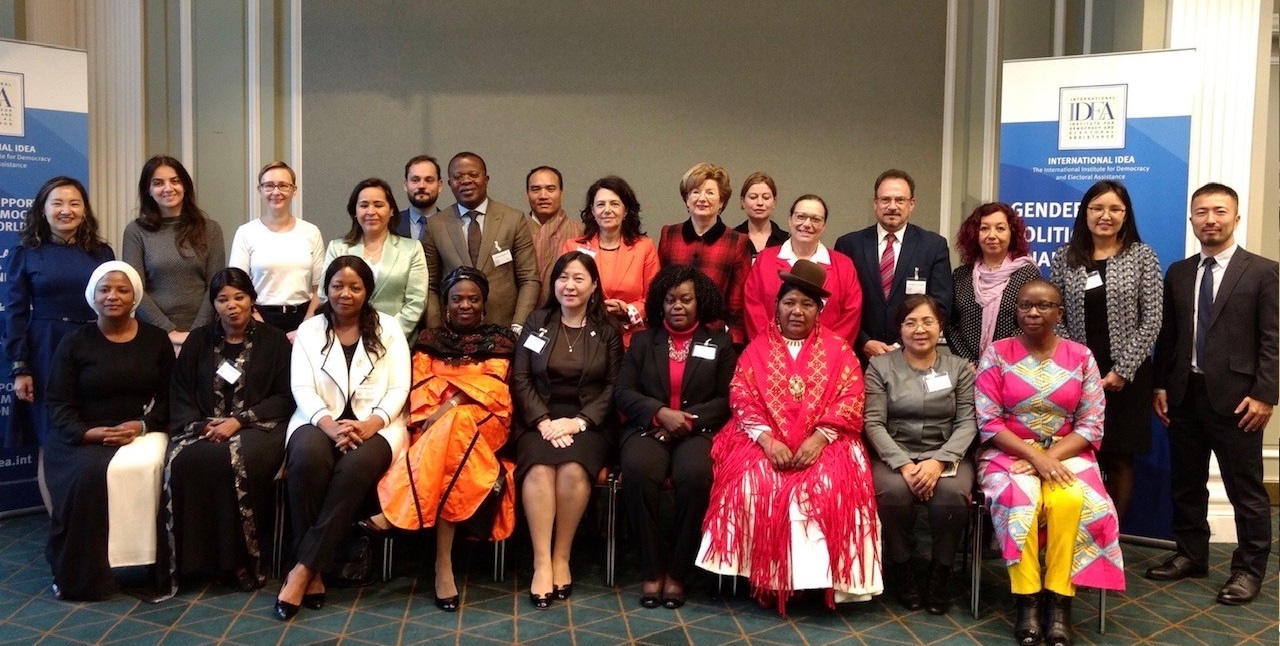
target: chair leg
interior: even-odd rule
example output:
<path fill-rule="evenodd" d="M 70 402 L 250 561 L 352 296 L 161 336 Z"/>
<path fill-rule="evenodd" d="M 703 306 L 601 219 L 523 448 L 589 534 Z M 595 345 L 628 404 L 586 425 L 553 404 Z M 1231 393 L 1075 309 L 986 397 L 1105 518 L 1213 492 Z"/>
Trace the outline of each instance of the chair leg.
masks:
<path fill-rule="evenodd" d="M 972 616 L 975 620 L 979 618 L 980 587 L 982 568 L 982 550 L 984 542 L 983 531 L 983 508 L 979 505 L 974 505 L 971 512 L 971 540 L 969 557 L 971 561 L 970 568 L 971 597 L 970 602 Z"/>
<path fill-rule="evenodd" d="M 607 495 L 606 562 L 606 585 L 613 587 L 615 583 L 616 535 L 617 531 L 616 527 L 618 483 L 614 481 L 609 483 Z"/>
<path fill-rule="evenodd" d="M 384 582 L 388 581 L 392 578 L 393 562 L 393 551 L 394 539 L 389 537 L 383 539 L 383 547 L 382 580 Z"/>
<path fill-rule="evenodd" d="M 283 556 L 286 498 L 285 483 L 283 479 L 277 478 L 275 482 L 275 503 L 274 532 L 272 542 L 273 555 L 272 566 L 272 576 L 276 579 L 281 579 L 283 574 Z"/>
<path fill-rule="evenodd" d="M 1099 589 L 1098 614 L 1098 630 L 1100 634 L 1106 634 L 1106 615 L 1107 593 L 1106 589 Z"/>
<path fill-rule="evenodd" d="M 505 581 L 505 554 L 506 540 L 494 541 L 493 568 L 493 581 L 498 583 Z"/>

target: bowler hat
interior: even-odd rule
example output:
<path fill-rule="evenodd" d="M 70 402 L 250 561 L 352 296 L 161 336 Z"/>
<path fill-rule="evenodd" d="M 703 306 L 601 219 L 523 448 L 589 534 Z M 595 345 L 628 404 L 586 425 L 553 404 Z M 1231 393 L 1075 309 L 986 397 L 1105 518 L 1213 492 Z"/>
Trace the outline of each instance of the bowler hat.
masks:
<path fill-rule="evenodd" d="M 793 264 L 789 272 L 779 270 L 778 274 L 784 284 L 790 285 L 799 288 L 807 294 L 816 294 L 825 299 L 831 296 L 830 292 L 823 287 L 827 273 L 823 267 L 809 260 L 799 259 Z"/>

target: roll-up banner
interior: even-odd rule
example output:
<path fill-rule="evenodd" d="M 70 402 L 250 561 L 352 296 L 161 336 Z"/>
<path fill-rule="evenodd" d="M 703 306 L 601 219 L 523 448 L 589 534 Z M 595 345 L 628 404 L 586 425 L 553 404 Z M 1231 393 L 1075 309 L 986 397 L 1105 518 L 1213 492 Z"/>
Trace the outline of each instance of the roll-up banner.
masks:
<path fill-rule="evenodd" d="M 11 250 L 17 244 L 25 216 L 39 188 L 50 178 L 60 174 L 74 177 L 88 186 L 88 122 L 87 59 L 86 52 L 0 39 L 0 269 L 7 266 Z M 36 483 L 36 446 L 0 447 L 0 517 L 42 506 Z M 3 356 L 0 361 L 0 438 L 10 424 L 25 424 L 23 407 L 14 396 L 12 379 L 8 375 L 9 360 Z M 0 338 L 8 327 L 2 310 L 7 278 L 0 270 Z"/>
<path fill-rule="evenodd" d="M 1107 179 L 1122 181 L 1131 195 L 1140 237 L 1157 252 L 1163 270 L 1185 256 L 1188 221 L 1188 165 L 1192 112 L 1198 58 L 1194 50 L 1159 51 L 1012 61 L 1003 64 L 1000 141 L 1000 198 L 1025 217 L 1033 257 L 1047 278 L 1051 254 L 1069 241 L 1081 197 L 1096 181 Z M 1163 539 L 1172 539 L 1169 458 L 1166 430 L 1152 415 L 1153 448 L 1148 454 L 1135 456 L 1135 484 L 1132 503 L 1121 529 L 1126 534 Z"/>

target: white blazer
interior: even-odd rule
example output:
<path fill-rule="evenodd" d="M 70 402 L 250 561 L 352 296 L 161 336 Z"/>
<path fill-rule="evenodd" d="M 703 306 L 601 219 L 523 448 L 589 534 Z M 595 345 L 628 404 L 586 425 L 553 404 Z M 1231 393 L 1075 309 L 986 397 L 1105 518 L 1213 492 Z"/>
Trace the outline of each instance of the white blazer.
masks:
<path fill-rule="evenodd" d="M 353 413 L 362 420 L 374 414 L 382 417 L 386 424 L 379 432 L 391 446 L 393 459 L 398 458 L 407 445 L 407 411 L 405 406 L 411 383 L 410 352 L 404 335 L 394 317 L 379 312 L 381 333 L 379 338 L 386 351 L 375 363 L 366 351 L 363 340 L 359 341 L 351 365 L 347 366 L 342 346 L 336 339 L 326 348 L 326 320 L 324 316 L 315 316 L 306 320 L 298 327 L 291 355 L 291 377 L 292 391 L 297 407 L 289 423 L 286 434 L 286 444 L 293 431 L 305 424 L 314 424 L 327 415 L 337 420 L 344 411 L 349 394 Z"/>

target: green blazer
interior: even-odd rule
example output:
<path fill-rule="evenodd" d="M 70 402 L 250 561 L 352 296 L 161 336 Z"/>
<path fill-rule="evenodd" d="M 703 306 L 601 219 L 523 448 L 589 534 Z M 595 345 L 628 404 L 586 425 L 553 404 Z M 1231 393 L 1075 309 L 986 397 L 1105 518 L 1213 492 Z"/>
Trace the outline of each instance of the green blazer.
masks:
<path fill-rule="evenodd" d="M 396 318 L 407 338 L 413 331 L 424 313 L 428 281 L 428 270 L 421 244 L 417 241 L 391 233 L 385 242 L 381 262 L 375 270 L 375 288 L 372 295 L 372 304 L 375 310 Z M 339 256 L 347 255 L 362 256 L 363 248 L 362 241 L 350 246 L 340 238 L 328 242 L 324 263 L 326 268 Z M 321 285 L 320 298 L 323 303 L 327 297 L 327 286 Z"/>

